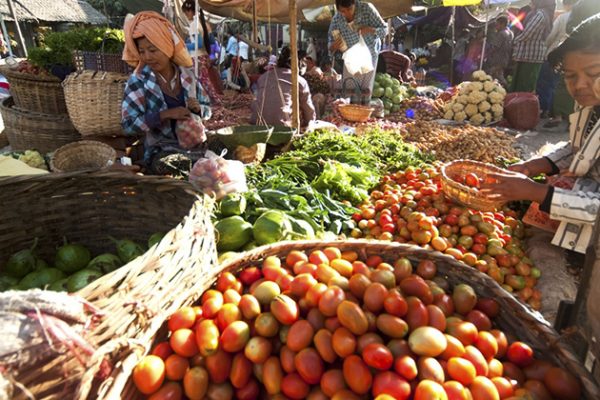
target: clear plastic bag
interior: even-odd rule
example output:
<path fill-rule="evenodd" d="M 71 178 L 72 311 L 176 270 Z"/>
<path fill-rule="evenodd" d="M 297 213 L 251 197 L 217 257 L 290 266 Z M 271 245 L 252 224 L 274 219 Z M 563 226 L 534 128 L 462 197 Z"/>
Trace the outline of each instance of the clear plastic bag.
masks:
<path fill-rule="evenodd" d="M 180 147 L 187 150 L 194 148 L 206 141 L 205 129 L 200 117 L 194 114 L 191 114 L 190 118 L 183 120 L 178 120 L 176 126 L 176 133 Z"/>
<path fill-rule="evenodd" d="M 358 43 L 349 48 L 343 55 L 344 64 L 348 73 L 352 75 L 370 73 L 374 68 L 371 53 L 361 34 Z"/>
<path fill-rule="evenodd" d="M 197 161 L 193 166 L 190 172 L 189 177 L 190 182 L 199 190 L 208 195 L 215 196 L 217 200 L 230 193 L 239 192 L 244 192 L 248 190 L 243 163 L 235 160 L 227 160 L 223 157 L 224 153 L 220 156 L 211 151 L 207 151 L 204 158 Z"/>

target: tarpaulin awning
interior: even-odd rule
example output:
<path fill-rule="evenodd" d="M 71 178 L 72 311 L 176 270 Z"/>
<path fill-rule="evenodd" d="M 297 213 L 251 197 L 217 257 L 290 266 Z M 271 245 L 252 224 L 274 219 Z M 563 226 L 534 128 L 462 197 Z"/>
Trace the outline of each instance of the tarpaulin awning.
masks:
<path fill-rule="evenodd" d="M 447 7 L 454 6 L 467 6 L 480 4 L 482 0 L 443 0 L 443 6 Z"/>
<path fill-rule="evenodd" d="M 220 16 L 233 18 L 244 21 L 252 21 L 253 0 L 199 0 L 199 4 L 204 10 Z M 328 23 L 335 12 L 334 0 L 297 0 L 298 23 Z M 256 0 L 256 10 L 257 20 L 262 22 L 283 23 L 288 24 L 290 20 L 289 4 L 288 0 Z M 391 18 L 411 11 L 413 0 L 370 0 L 384 19 Z"/>
<path fill-rule="evenodd" d="M 446 7 L 437 7 L 429 10 L 427 15 L 413 20 L 407 23 L 406 25 L 419 27 L 427 25 L 448 26 L 450 23 L 452 16 L 452 8 Z M 466 28 L 476 28 L 485 25 L 485 20 L 481 20 L 477 18 L 465 7 L 457 7 L 455 11 L 455 28 L 459 30 Z"/>

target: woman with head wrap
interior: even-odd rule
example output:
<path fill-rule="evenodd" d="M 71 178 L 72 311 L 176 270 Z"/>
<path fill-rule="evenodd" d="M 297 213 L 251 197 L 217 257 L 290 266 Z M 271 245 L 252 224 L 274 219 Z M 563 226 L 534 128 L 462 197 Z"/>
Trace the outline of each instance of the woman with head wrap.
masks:
<path fill-rule="evenodd" d="M 511 91 L 516 92 L 534 92 L 542 65 L 546 58 L 547 48 L 545 40 L 551 31 L 556 5 L 556 0 L 532 0 L 532 10 L 527 15 L 524 22 L 524 29 L 514 40 L 514 45 L 513 58 L 517 63 L 513 79 Z"/>
<path fill-rule="evenodd" d="M 123 59 L 136 68 L 127 83 L 122 108 L 122 127 L 127 134 L 136 135 L 145 135 L 145 149 L 144 160 L 150 173 L 159 174 L 180 174 L 182 170 L 191 169 L 192 162 L 204 153 L 198 149 L 185 150 L 190 146 L 184 145 L 182 135 L 178 136 L 177 125 L 190 121 L 193 113 L 204 119 L 210 118 L 209 99 L 200 83 L 195 81 L 192 69 L 192 61 L 183 41 L 171 23 L 159 14 L 154 12 L 140 12 L 125 23 L 125 47 L 123 53 Z"/>

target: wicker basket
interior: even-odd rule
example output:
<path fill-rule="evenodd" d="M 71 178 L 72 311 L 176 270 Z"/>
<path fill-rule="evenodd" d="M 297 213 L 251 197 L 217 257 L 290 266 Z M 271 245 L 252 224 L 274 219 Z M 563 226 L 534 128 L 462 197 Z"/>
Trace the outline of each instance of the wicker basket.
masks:
<path fill-rule="evenodd" d="M 54 153 L 50 161 L 50 167 L 53 172 L 73 172 L 85 170 L 95 170 L 107 168 L 114 164 L 117 155 L 115 150 L 108 145 L 97 141 L 84 140 L 72 143 L 61 147 Z"/>
<path fill-rule="evenodd" d="M 83 244 L 94 254 L 115 250 L 108 236 L 131 239 L 143 245 L 154 232 L 168 232 L 160 242 L 134 261 L 94 282 L 78 293 L 105 313 L 104 318 L 89 330 L 86 339 L 99 348 L 86 369 L 68 353 L 52 354 L 36 363 L 11 372 L 15 380 L 23 385 L 39 399 L 77 398 L 76 391 L 83 374 L 92 369 L 96 361 L 107 357 L 114 367 L 108 382 L 114 387 L 125 384 L 119 377 L 127 377 L 144 349 L 144 344 L 150 343 L 165 319 L 183 304 L 188 304 L 200 294 L 204 276 L 210 276 L 216 261 L 216 252 L 210 216 L 212 201 L 208 198 L 199 198 L 188 183 L 161 177 L 142 177 L 112 172 L 50 174 L 40 177 L 21 177 L 0 180 L 0 203 L 3 207 L 0 222 L 0 265 L 5 263 L 11 253 L 30 246 L 34 237 L 40 239 L 36 251 L 40 257 L 48 258 L 54 254 L 56 243 L 62 243 L 64 235 L 69 241 Z M 15 398 L 24 399 L 28 397 L 16 389 Z M 91 379 L 82 386 L 83 391 L 95 382 Z"/>
<path fill-rule="evenodd" d="M 129 76 L 117 73 L 86 71 L 80 73 L 75 73 L 68 76 L 63 83 L 64 93 L 69 115 L 75 128 L 84 136 L 95 135 L 109 136 L 124 135 L 121 125 L 121 110 L 125 86 Z"/>
<path fill-rule="evenodd" d="M 354 122 L 365 122 L 369 119 L 371 115 L 374 110 L 374 108 L 368 106 L 352 104 L 343 104 L 338 107 L 340 113 L 343 118 L 349 121 Z"/>
<path fill-rule="evenodd" d="M 521 303 L 488 276 L 464 265 L 449 256 L 417 247 L 395 243 L 359 240 L 347 240 L 349 241 L 325 242 L 313 241 L 281 242 L 268 246 L 264 246 L 242 254 L 237 258 L 228 260 L 204 279 L 203 290 L 208 289 L 222 270 L 236 271 L 254 265 L 260 265 L 260 260 L 272 255 L 283 257 L 292 250 L 309 251 L 334 246 L 342 251 L 351 250 L 357 251 L 363 259 L 370 255 L 377 255 L 383 257 L 384 261 L 391 262 L 400 257 L 408 257 L 414 264 L 423 259 L 433 260 L 437 266 L 438 275 L 443 275 L 451 286 L 461 283 L 470 284 L 479 296 L 492 297 L 500 304 L 500 314 L 494 321 L 496 326 L 532 346 L 536 357 L 558 364 L 580 378 L 583 384 L 584 400 L 600 399 L 600 390 L 594 380 L 570 348 L 561 342 L 561 338 L 548 322 L 539 314 Z M 129 391 L 125 392 L 123 398 L 132 398 L 136 391 L 131 382 L 128 386 Z"/>
<path fill-rule="evenodd" d="M 482 211 L 494 211 L 502 208 L 503 202 L 489 200 L 486 196 L 482 195 L 478 189 L 464 185 L 454 179 L 456 176 L 463 176 L 469 173 L 473 173 L 480 177 L 485 178 L 488 173 L 504 173 L 502 169 L 490 164 L 467 160 L 456 160 L 442 166 L 442 189 L 445 195 L 451 199 L 474 209 Z"/>
<path fill-rule="evenodd" d="M 22 151 L 30 149 L 34 149 L 44 153 L 53 151 L 64 145 L 81 139 L 81 137 L 74 127 L 69 119 L 67 114 L 55 115 L 32 112 L 15 107 L 12 97 L 4 100 L 0 105 L 0 112 L 2 116 L 5 127 L 5 132 L 13 151 Z"/>
<path fill-rule="evenodd" d="M 73 61 L 78 73 L 86 70 L 97 71 L 110 72 L 122 74 L 129 74 L 133 72 L 133 68 L 122 59 L 122 53 L 114 54 L 101 52 L 79 51 L 73 51 Z"/>
<path fill-rule="evenodd" d="M 61 85 L 61 81 L 56 77 L 52 75 L 45 75 L 43 76 L 23 73 L 16 71 L 5 66 L 0 68 L 0 72 L 8 79 L 10 86 L 10 91 L 16 106 L 28 111 L 49 114 L 67 114 L 67 109 L 63 89 Z"/>

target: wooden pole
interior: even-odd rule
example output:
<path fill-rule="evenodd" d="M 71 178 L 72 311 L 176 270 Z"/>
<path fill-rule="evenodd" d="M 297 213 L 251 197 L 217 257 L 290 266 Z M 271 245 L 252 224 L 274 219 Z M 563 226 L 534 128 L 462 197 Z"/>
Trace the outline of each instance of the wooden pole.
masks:
<path fill-rule="evenodd" d="M 256 4 L 256 0 L 253 0 L 252 7 L 252 29 L 253 27 L 252 34 L 252 39 L 254 42 L 258 42 L 257 18 Z"/>
<path fill-rule="evenodd" d="M 298 83 L 299 69 L 298 60 L 297 37 L 297 9 L 296 0 L 289 0 L 290 22 L 290 39 L 291 59 L 292 63 L 291 67 L 292 91 L 292 127 L 298 129 L 300 128 L 299 112 L 299 94 Z"/>
<path fill-rule="evenodd" d="M 28 55 L 26 44 L 23 37 L 19 24 L 18 20 L 13 4 L 12 0 L 7 0 L 8 5 L 10 12 L 13 17 L 19 38 L 25 57 L 29 56 Z"/>

